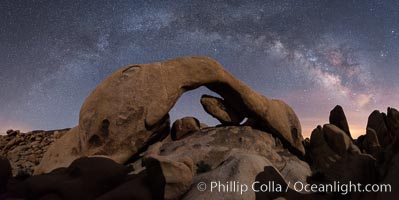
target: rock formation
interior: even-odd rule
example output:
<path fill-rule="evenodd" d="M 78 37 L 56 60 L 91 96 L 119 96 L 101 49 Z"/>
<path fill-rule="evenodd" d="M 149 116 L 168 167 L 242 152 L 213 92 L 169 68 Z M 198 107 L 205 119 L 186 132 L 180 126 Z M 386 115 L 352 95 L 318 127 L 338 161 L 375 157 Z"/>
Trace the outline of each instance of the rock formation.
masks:
<path fill-rule="evenodd" d="M 372 112 L 368 119 L 367 128 L 373 129 L 377 134 L 378 139 L 382 147 L 385 147 L 392 141 L 393 137 L 389 130 L 388 129 L 386 122 L 386 114 L 382 113 L 379 112 L 381 111 L 376 110 Z"/>
<path fill-rule="evenodd" d="M 293 110 L 282 101 L 267 98 L 254 91 L 227 72 L 215 60 L 205 57 L 186 57 L 156 63 L 132 65 L 120 69 L 113 73 L 90 94 L 81 108 L 78 125 L 70 130 L 52 131 L 37 131 L 26 133 L 10 130 L 6 136 L 0 136 L 0 199 L 97 199 L 101 200 L 124 199 L 156 200 L 238 199 L 250 200 L 277 199 L 353 199 L 357 200 L 396 199 L 397 193 L 378 192 L 370 193 L 350 193 L 346 195 L 335 192 L 301 193 L 294 190 L 293 183 L 332 184 L 335 180 L 343 184 L 351 182 L 364 184 L 391 184 L 393 191 L 398 191 L 399 141 L 399 111 L 389 107 L 386 114 L 375 110 L 369 117 L 366 134 L 356 139 L 351 138 L 348 122 L 341 106 L 337 106 L 330 112 L 329 123 L 316 127 L 307 140 L 302 138 L 300 123 Z M 168 113 L 182 94 L 203 85 L 219 94 L 222 98 L 205 95 L 200 100 L 205 111 L 220 121 L 221 125 L 209 127 L 193 117 L 186 117 L 176 120 L 171 127 Z M 260 189 L 260 184 L 268 184 L 272 181 L 283 186 L 285 191 L 272 191 L 256 192 L 249 190 L 241 194 L 237 192 L 210 192 L 211 181 L 218 181 L 223 184 L 234 182 L 250 185 L 256 180 L 255 189 Z M 197 187 L 200 182 L 208 185 L 203 192 Z M 36 174 L 31 176 L 34 168 Z M 246 123 L 240 123 L 246 118 Z"/>
<path fill-rule="evenodd" d="M 0 197 L 15 198 L 33 197 L 37 198 L 64 199 L 81 199 L 94 198 L 103 200 L 118 199 L 193 199 L 273 199 L 277 198 L 294 199 L 396 199 L 396 193 L 383 192 L 365 193 L 352 193 L 345 195 L 337 193 L 299 193 L 287 184 L 296 182 L 316 184 L 332 184 L 333 180 L 343 184 L 349 182 L 367 184 L 391 184 L 394 192 L 399 186 L 396 176 L 398 172 L 397 167 L 398 154 L 395 150 L 396 138 L 384 149 L 385 155 L 377 160 L 370 155 L 362 153 L 345 132 L 333 124 L 327 124 L 316 128 L 312 133 L 310 140 L 303 140 L 309 155 L 309 164 L 301 160 L 286 149 L 279 139 L 271 134 L 248 126 L 227 126 L 211 127 L 195 130 L 175 140 L 167 139 L 154 143 L 136 160 L 125 167 L 105 157 L 81 158 L 75 160 L 66 168 L 60 168 L 48 174 L 30 177 L 22 181 L 9 181 L 8 191 Z M 262 184 L 269 184 L 270 180 L 289 189 L 282 191 L 254 192 L 250 190 L 241 194 L 234 192 L 210 192 L 209 188 L 202 192 L 195 188 L 199 182 L 209 183 L 215 180 L 225 183 L 236 181 L 242 183 L 251 183 L 255 180 Z M 363 141 L 375 141 L 377 137 L 374 131 L 369 129 Z M 0 169 L 7 169 L 7 162 L 0 162 Z M 191 117 L 187 117 L 187 122 L 196 121 Z M 395 120 L 391 120 L 392 126 L 397 126 Z M 65 185 L 63 181 L 73 183 L 69 186 Z M 88 188 L 81 191 L 82 185 Z M 93 169 L 93 166 L 102 166 Z"/>
<path fill-rule="evenodd" d="M 357 146 L 353 144 L 348 135 L 333 124 L 327 124 L 322 127 L 324 128 L 318 127 L 312 133 L 310 143 L 310 147 L 311 159 L 313 162 L 311 166 L 314 171 L 318 171 L 325 175 L 326 179 L 329 181 L 339 181 L 342 183 L 347 183 L 350 181 L 364 183 L 375 182 L 377 179 L 377 172 L 374 166 L 374 160 L 371 156 L 362 154 Z"/>
<path fill-rule="evenodd" d="M 353 193 L 349 195 L 351 199 L 396 199 L 399 186 L 399 182 L 393 178 L 398 172 L 396 163 L 399 151 L 397 147 L 399 143 L 398 135 L 395 133 L 399 124 L 398 112 L 392 108 L 388 108 L 388 114 L 381 113 L 378 111 L 374 111 L 369 118 L 366 135 L 361 136 L 353 142 L 346 133 L 346 132 L 339 127 L 331 124 L 327 124 L 322 127 L 320 125 L 312 132 L 309 147 L 309 159 L 314 175 L 307 180 L 311 183 L 328 183 L 334 181 L 338 181 L 342 183 L 354 182 L 363 184 L 363 185 L 371 183 L 376 184 L 390 184 L 391 188 L 393 192 Z M 382 140 L 384 145 L 380 145 L 379 140 Z M 338 111 L 335 109 L 331 113 Z M 343 114 L 343 110 L 338 112 Z"/>
<path fill-rule="evenodd" d="M 390 132 L 394 140 L 395 139 L 396 139 L 399 134 L 399 111 L 394 108 L 388 108 L 387 111 L 387 120 L 386 122 Z"/>
<path fill-rule="evenodd" d="M 351 136 L 348 123 L 343 109 L 341 106 L 337 105 L 333 110 L 331 110 L 329 118 L 329 123 L 334 125 L 341 129 L 342 130 L 352 139 L 352 136 Z"/>
<path fill-rule="evenodd" d="M 8 193 L 9 197 L 59 198 L 66 199 L 88 199 L 92 198 L 103 199 L 195 199 L 255 199 L 256 193 L 249 191 L 242 195 L 221 193 L 205 191 L 201 192 L 197 190 L 196 184 L 200 182 L 209 183 L 214 180 L 227 181 L 237 181 L 250 184 L 255 180 L 258 174 L 262 172 L 265 166 L 269 166 L 275 168 L 285 181 L 299 181 L 306 183 L 306 178 L 312 174 L 308 164 L 289 152 L 279 140 L 268 133 L 245 126 L 228 126 L 226 127 L 212 127 L 196 131 L 179 140 L 165 140 L 152 145 L 132 165 L 138 166 L 127 174 L 128 169 L 110 159 L 103 157 L 85 157 L 77 159 L 65 168 L 60 168 L 48 174 L 34 176 L 22 181 L 13 182 Z"/>
<path fill-rule="evenodd" d="M 378 156 L 381 150 L 381 147 L 378 139 L 377 134 L 374 129 L 368 128 L 367 127 L 366 133 L 361 144 L 361 148 L 364 149 L 364 152 L 369 154 L 373 156 L 374 158 L 378 158 Z"/>
<path fill-rule="evenodd" d="M 171 130 L 171 136 L 172 140 L 178 140 L 182 138 L 186 135 L 194 132 L 200 130 L 201 126 L 199 120 L 193 117 L 184 117 L 184 118 L 176 120 L 173 124 Z"/>
<path fill-rule="evenodd" d="M 148 146 L 155 138 L 159 140 L 168 134 L 168 113 L 181 95 L 185 92 L 203 85 L 222 96 L 226 104 L 233 108 L 245 116 L 256 119 L 262 125 L 263 129 L 278 137 L 293 153 L 300 155 L 304 154 L 302 143 L 303 138 L 299 121 L 293 110 L 282 101 L 267 98 L 253 90 L 227 72 L 217 61 L 207 57 L 184 57 L 161 62 L 145 64 L 130 65 L 117 70 L 107 78 L 87 97 L 81 109 L 79 119 L 79 125 L 71 130 L 48 150 L 35 172 L 37 174 L 50 171 L 55 168 L 68 166 L 73 160 L 79 157 L 91 155 L 104 155 L 120 163 L 126 162 L 129 158 Z"/>
<path fill-rule="evenodd" d="M 66 133 L 70 129 L 63 129 L 65 130 L 41 131 L 34 131 L 26 133 L 22 133 L 19 131 L 9 130 L 5 136 L 0 135 L 0 156 L 8 159 L 11 163 L 13 169 L 12 174 L 15 176 L 21 176 L 32 175 L 35 167 L 39 164 L 44 154 L 52 143 Z"/>
<path fill-rule="evenodd" d="M 177 161 L 183 158 L 189 158 L 190 161 L 180 162 L 183 163 L 194 163 L 194 167 L 192 171 L 193 179 L 189 185 L 196 185 L 196 183 L 203 182 L 209 183 L 213 180 L 220 180 L 221 182 L 231 180 L 250 183 L 263 168 L 265 165 L 272 166 L 279 170 L 288 181 L 300 180 L 306 183 L 306 178 L 311 172 L 308 164 L 289 153 L 278 140 L 269 134 L 246 126 L 239 127 L 229 126 L 203 129 L 181 140 L 162 143 L 151 150 L 150 156 L 154 154 L 165 158 L 164 159 Z M 192 188 L 185 194 L 183 199 L 205 199 L 203 198 L 216 199 L 221 198 L 224 193 L 218 193 L 200 192 L 196 188 Z M 247 192 L 245 199 L 254 199 L 255 193 Z M 183 176 L 184 169 L 179 171 L 175 171 L 173 176 Z M 239 199 L 244 198 L 241 196 L 234 197 L 233 193 L 230 199 Z M 165 193 L 169 193 L 166 189 Z M 189 175 L 184 176 L 189 178 Z"/>
<path fill-rule="evenodd" d="M 234 108 L 229 107 L 229 105 L 225 103 L 223 99 L 215 97 L 208 95 L 203 95 L 200 101 L 206 112 L 220 121 L 222 125 L 238 125 L 244 120 L 244 116 L 242 115 L 238 112 L 234 110 Z"/>

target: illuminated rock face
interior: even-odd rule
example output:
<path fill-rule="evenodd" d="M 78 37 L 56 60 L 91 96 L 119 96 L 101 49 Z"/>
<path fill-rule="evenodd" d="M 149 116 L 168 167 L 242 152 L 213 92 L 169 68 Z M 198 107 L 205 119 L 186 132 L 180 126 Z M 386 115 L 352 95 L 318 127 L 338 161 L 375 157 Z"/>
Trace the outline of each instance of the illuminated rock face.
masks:
<path fill-rule="evenodd" d="M 124 163 L 133 155 L 153 141 L 161 139 L 169 133 L 169 120 L 168 113 L 184 92 L 204 86 L 217 93 L 223 98 L 225 104 L 232 108 L 245 117 L 254 119 L 261 128 L 279 138 L 295 155 L 304 155 L 300 123 L 294 111 L 283 101 L 266 98 L 235 78 L 229 73 L 216 61 L 208 57 L 184 57 L 155 63 L 131 65 L 121 68 L 113 73 L 100 84 L 87 98 L 83 104 L 80 113 L 79 124 L 49 148 L 35 172 L 36 174 L 50 171 L 55 168 L 68 166 L 75 159 L 82 156 L 100 155 L 109 157 L 119 163 Z"/>

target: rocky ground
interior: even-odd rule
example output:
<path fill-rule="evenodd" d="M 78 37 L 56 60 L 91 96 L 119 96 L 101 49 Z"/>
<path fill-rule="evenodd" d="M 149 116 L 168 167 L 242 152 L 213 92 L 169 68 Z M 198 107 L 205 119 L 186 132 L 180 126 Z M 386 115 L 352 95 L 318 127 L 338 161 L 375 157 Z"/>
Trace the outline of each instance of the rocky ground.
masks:
<path fill-rule="evenodd" d="M 214 60 L 204 57 L 188 57 L 158 63 L 128 66 L 117 71 L 109 77 L 87 98 L 82 108 L 78 126 L 69 130 L 23 133 L 9 130 L 8 135 L 0 137 L 0 199 L 182 199 L 186 200 L 219 199 L 327 199 L 396 199 L 399 194 L 399 112 L 393 108 L 388 108 L 387 112 L 374 111 L 369 117 L 365 134 L 356 139 L 352 138 L 343 108 L 338 106 L 331 111 L 328 123 L 314 128 L 310 138 L 303 139 L 299 121 L 294 111 L 284 102 L 267 98 L 255 92 L 229 74 Z M 220 94 L 222 98 L 204 95 L 200 101 L 206 112 L 220 121 L 220 126 L 208 127 L 192 116 L 178 119 L 171 126 L 168 113 L 181 94 L 202 85 Z M 313 184 L 332 184 L 336 181 L 342 184 L 391 184 L 391 192 L 351 192 L 344 194 L 337 192 L 297 192 L 292 183 Z M 256 181 L 254 188 L 259 190 L 262 186 L 269 185 L 269 191 L 257 192 L 250 189 L 241 193 L 238 187 L 251 184 Z M 219 182 L 225 185 L 224 192 L 211 191 L 212 182 Z M 174 71 L 160 79 L 159 71 Z M 125 93 L 131 90 L 135 92 L 131 95 Z M 285 188 L 280 191 L 277 184 Z"/>

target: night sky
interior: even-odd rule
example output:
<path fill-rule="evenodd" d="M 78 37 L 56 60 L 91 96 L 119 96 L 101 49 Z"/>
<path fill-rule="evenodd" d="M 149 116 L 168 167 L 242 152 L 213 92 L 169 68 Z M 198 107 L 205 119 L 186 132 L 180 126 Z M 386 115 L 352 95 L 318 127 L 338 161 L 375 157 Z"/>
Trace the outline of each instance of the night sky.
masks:
<path fill-rule="evenodd" d="M 80 106 L 91 90 L 113 71 L 127 64 L 154 62 L 176 57 L 195 55 L 211 56 L 221 62 L 227 70 L 254 89 L 268 97 L 282 99 L 293 107 L 300 119 L 305 137 L 316 125 L 327 123 L 330 110 L 337 104 L 343 105 L 353 135 L 364 133 L 368 115 L 376 109 L 385 111 L 388 106 L 399 107 L 399 70 L 398 65 L 399 51 L 399 1 L 376 1 L 359 0 L 323 1 L 276 0 L 272 1 L 159 1 L 64 1 L 0 0 L 0 133 L 12 128 L 24 131 L 38 129 L 49 130 L 77 126 Z M 210 93 L 206 87 L 184 94 L 171 112 L 172 120 L 186 116 L 194 116 L 207 124 L 214 125 L 216 121 L 204 112 L 199 102 L 201 94 Z"/>

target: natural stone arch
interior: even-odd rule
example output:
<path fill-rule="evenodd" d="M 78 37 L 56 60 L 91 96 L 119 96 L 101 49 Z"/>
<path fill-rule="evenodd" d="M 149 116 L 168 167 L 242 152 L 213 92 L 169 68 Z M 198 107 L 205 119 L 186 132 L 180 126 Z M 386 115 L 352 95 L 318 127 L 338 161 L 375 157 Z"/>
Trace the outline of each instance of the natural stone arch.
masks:
<path fill-rule="evenodd" d="M 49 148 L 35 172 L 36 174 L 46 172 L 59 167 L 65 167 L 78 157 L 90 155 L 104 155 L 122 164 L 151 140 L 162 137 L 169 132 L 169 118 L 168 113 L 184 92 L 204 86 L 219 94 L 227 104 L 248 118 L 255 119 L 258 125 L 267 131 L 280 138 L 292 152 L 298 155 L 304 155 L 300 123 L 295 113 L 287 104 L 282 101 L 267 98 L 252 89 L 234 77 L 222 67 L 219 63 L 210 57 L 184 57 L 155 63 L 130 65 L 119 69 L 106 78 L 86 99 L 81 108 L 78 126 L 72 129 Z"/>

